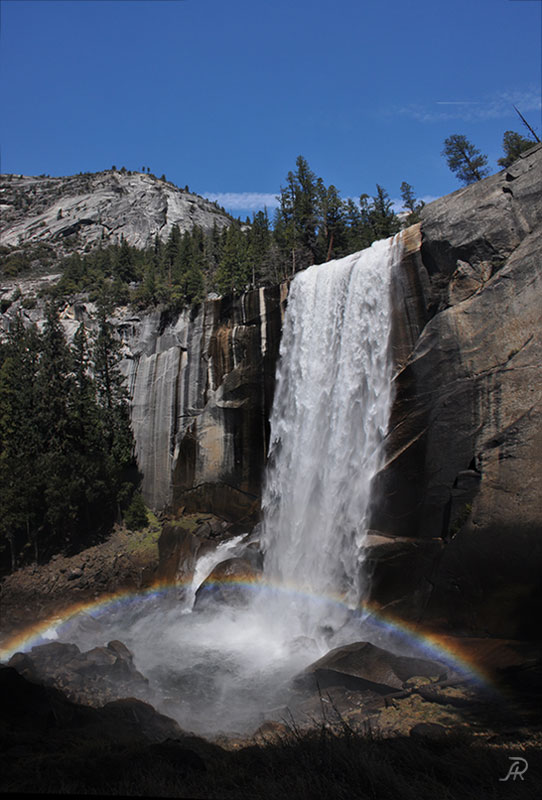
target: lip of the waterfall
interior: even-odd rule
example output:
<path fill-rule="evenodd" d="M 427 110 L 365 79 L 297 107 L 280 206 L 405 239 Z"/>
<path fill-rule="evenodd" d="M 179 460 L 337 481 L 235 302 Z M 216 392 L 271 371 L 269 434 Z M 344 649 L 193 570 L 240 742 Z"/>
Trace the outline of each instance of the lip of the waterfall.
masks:
<path fill-rule="evenodd" d="M 461 640 L 437 632 L 424 630 L 386 612 L 373 605 L 363 605 L 352 611 L 340 596 L 311 594 L 293 585 L 286 586 L 264 582 L 251 577 L 244 580 L 225 578 L 215 585 L 237 587 L 261 595 L 284 595 L 289 598 L 324 607 L 337 606 L 355 616 L 361 621 L 369 617 L 375 636 L 381 634 L 389 637 L 397 650 L 442 662 L 461 676 L 486 691 L 499 692 L 491 674 L 473 658 L 461 644 Z M 173 604 L 181 591 L 189 585 L 189 580 L 182 583 L 159 584 L 139 592 L 125 591 L 105 596 L 95 600 L 76 604 L 56 615 L 25 628 L 7 639 L 0 651 L 0 662 L 6 662 L 15 652 L 28 652 L 31 648 L 62 637 L 62 627 L 70 623 L 77 623 L 79 617 L 89 616 L 97 618 L 112 612 L 121 612 L 125 609 L 143 607 L 145 603 L 165 601 Z M 369 630 L 366 626 L 359 631 Z"/>

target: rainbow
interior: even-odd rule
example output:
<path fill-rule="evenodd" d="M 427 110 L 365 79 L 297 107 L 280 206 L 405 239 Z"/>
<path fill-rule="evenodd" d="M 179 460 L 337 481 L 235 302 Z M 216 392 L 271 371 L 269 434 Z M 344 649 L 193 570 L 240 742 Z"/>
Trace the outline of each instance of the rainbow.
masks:
<path fill-rule="evenodd" d="M 363 621 L 368 621 L 371 626 L 409 648 L 414 648 L 426 658 L 442 662 L 465 678 L 487 690 L 496 690 L 492 674 L 474 658 L 468 647 L 460 638 L 420 629 L 418 625 L 404 621 L 372 603 L 365 603 L 353 612 Z M 79 602 L 44 620 L 28 626 L 7 638 L 0 648 L 0 662 L 6 663 L 15 652 L 28 652 L 31 648 L 55 639 L 59 628 L 83 614 L 97 617 L 106 612 L 121 610 L 125 606 L 144 603 L 153 599 L 162 599 L 191 585 L 191 580 L 162 583 L 137 591 L 122 591 L 102 596 L 91 601 Z M 297 586 L 277 585 L 263 582 L 257 577 L 226 576 L 217 581 L 206 581 L 205 586 L 212 590 L 229 586 L 257 592 L 286 593 L 294 599 L 299 598 L 305 601 L 324 605 L 335 604 L 351 610 L 344 601 L 344 597 L 337 595 L 316 595 L 300 590 Z"/>

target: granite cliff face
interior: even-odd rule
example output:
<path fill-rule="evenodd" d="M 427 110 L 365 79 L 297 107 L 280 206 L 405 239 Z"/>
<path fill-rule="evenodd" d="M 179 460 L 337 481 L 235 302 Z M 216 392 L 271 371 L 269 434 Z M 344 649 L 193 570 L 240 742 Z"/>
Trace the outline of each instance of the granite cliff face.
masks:
<path fill-rule="evenodd" d="M 240 296 L 211 299 L 178 314 L 157 311 L 138 314 L 128 307 L 118 307 L 109 319 L 122 345 L 120 367 L 126 378 L 132 404 L 132 421 L 139 467 L 143 474 L 142 492 L 147 505 L 158 511 L 206 511 L 231 521 L 257 514 L 269 435 L 269 420 L 274 388 L 275 371 L 288 284 L 252 290 Z M 21 294 L 0 317 L 0 337 L 5 336 L 17 315 L 28 325 L 35 324 L 39 329 L 44 325 L 46 301 L 41 297 L 27 309 L 24 301 L 27 294 L 34 295 L 58 276 L 46 276 L 39 279 L 9 281 L 0 286 L 0 298 L 12 296 L 16 286 Z M 59 318 L 70 341 L 83 321 L 90 337 L 97 333 L 97 307 L 82 294 L 66 300 L 59 310 Z"/>
<path fill-rule="evenodd" d="M 377 499 L 371 527 L 387 535 L 370 539 L 373 575 L 373 599 L 404 616 L 454 628 L 506 635 L 533 635 L 533 622 L 541 608 L 542 524 L 542 384 L 540 370 L 542 359 L 541 311 L 542 307 L 542 145 L 528 151 L 508 169 L 426 206 L 421 225 L 406 231 L 403 265 L 396 275 L 394 351 L 398 369 L 395 381 L 396 396 L 390 424 L 387 465 L 377 481 Z"/>
<path fill-rule="evenodd" d="M 139 464 L 144 474 L 143 491 L 146 500 L 151 507 L 208 511 L 232 520 L 245 516 L 257 508 L 267 449 L 268 423 L 274 385 L 274 376 L 287 286 L 283 285 L 253 291 L 234 299 L 230 297 L 207 301 L 193 312 L 187 311 L 169 320 L 158 313 L 119 321 L 119 330 L 127 349 L 124 364 L 132 397 L 132 418 Z"/>
<path fill-rule="evenodd" d="M 2 246 L 13 246 L 45 243 L 53 246 L 58 255 L 98 244 L 118 244 L 123 236 L 129 244 L 140 248 L 151 245 L 156 235 L 163 239 L 167 237 L 173 225 L 177 224 L 182 232 L 190 230 L 196 225 L 206 229 L 212 228 L 214 224 L 220 229 L 230 224 L 230 218 L 214 204 L 195 194 L 179 189 L 172 184 L 148 174 L 132 172 L 106 171 L 65 177 L 0 176 L 0 235 Z M 71 239 L 77 234 L 77 242 Z"/>

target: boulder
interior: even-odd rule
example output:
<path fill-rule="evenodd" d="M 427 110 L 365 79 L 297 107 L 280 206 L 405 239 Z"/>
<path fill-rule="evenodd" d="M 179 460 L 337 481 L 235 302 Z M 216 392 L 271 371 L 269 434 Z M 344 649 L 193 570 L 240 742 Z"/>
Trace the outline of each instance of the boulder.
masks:
<path fill-rule="evenodd" d="M 180 738 L 183 733 L 175 721 L 159 713 L 149 704 L 133 698 L 109 702 L 100 709 L 74 703 L 56 688 L 39 685 L 24 678 L 13 668 L 0 665 L 0 723 L 8 722 L 13 730 L 34 732 L 39 731 L 59 732 L 63 730 L 73 736 L 79 735 L 90 738 L 97 734 L 104 741 L 143 740 L 156 742 L 174 738 Z"/>
<path fill-rule="evenodd" d="M 45 644 L 33 647 L 30 652 L 25 654 L 17 653 L 13 655 L 8 663 L 11 666 L 32 664 L 34 669 L 39 673 L 47 673 L 59 667 L 68 663 L 80 655 L 81 651 L 76 644 L 53 641 Z"/>
<path fill-rule="evenodd" d="M 114 640 L 105 647 L 96 647 L 82 653 L 77 645 L 55 642 L 33 647 L 29 654 L 15 653 L 7 664 L 26 678 L 37 681 L 61 689 L 72 699 L 96 706 L 118 697 L 133 696 L 147 697 L 148 693 L 148 681 L 135 667 L 132 653 L 122 642 Z"/>
<path fill-rule="evenodd" d="M 413 738 L 422 741 L 442 742 L 449 738 L 450 732 L 445 726 L 438 723 L 422 722 L 423 723 L 418 723 L 411 728 L 409 734 Z"/>
<path fill-rule="evenodd" d="M 158 542 L 159 562 L 156 576 L 159 581 L 169 583 L 190 578 L 193 572 L 198 555 L 203 544 L 203 540 L 194 534 L 188 527 L 183 525 L 182 521 L 168 523 L 163 526 Z"/>
<path fill-rule="evenodd" d="M 208 763 L 221 757 L 225 753 L 220 747 L 183 731 L 174 720 L 159 713 L 147 703 L 131 698 L 107 703 L 100 709 L 72 702 L 58 689 L 29 682 L 12 668 L 0 666 L 0 728 L 3 740 L 2 789 L 11 791 L 18 796 L 28 793 L 42 795 L 45 784 L 52 793 L 62 795 L 66 786 L 77 785 L 74 796 L 93 794 L 104 796 L 116 793 L 116 787 L 126 786 L 125 780 L 138 768 L 142 777 L 159 773 L 171 788 L 191 772 L 203 773 Z"/>
<path fill-rule="evenodd" d="M 396 655 L 367 642 L 357 642 L 333 649 L 324 656 L 309 666 L 296 680 L 297 684 L 309 686 L 317 684 L 321 688 L 332 686 L 344 686 L 348 688 L 369 689 L 383 694 L 402 689 L 410 678 L 421 676 L 438 679 L 446 674 L 447 667 L 437 662 L 422 659 Z"/>
<path fill-rule="evenodd" d="M 261 571 L 251 564 L 248 560 L 237 557 L 233 557 L 218 564 L 197 590 L 194 605 L 194 610 L 201 610 L 211 604 L 217 603 L 236 604 L 246 604 L 252 595 L 246 584 L 258 583 L 261 576 Z"/>
<path fill-rule="evenodd" d="M 68 573 L 67 580 L 71 581 L 72 580 L 76 580 L 82 577 L 83 573 L 82 569 L 80 568 L 74 568 Z"/>

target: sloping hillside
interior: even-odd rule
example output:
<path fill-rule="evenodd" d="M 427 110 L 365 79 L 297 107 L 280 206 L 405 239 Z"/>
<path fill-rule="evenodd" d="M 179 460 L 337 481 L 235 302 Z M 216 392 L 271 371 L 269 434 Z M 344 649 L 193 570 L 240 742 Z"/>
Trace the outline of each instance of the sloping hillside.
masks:
<path fill-rule="evenodd" d="M 141 248 L 151 245 L 156 236 L 166 240 L 174 224 L 178 225 L 181 232 L 189 231 L 198 226 L 205 230 L 214 228 L 222 229 L 231 223 L 231 218 L 214 203 L 149 174 L 111 170 L 98 173 L 89 173 L 65 177 L 3 175 L 0 179 L 0 244 L 5 247 L 50 245 L 57 257 L 75 251 L 86 251 L 98 244 L 118 244 L 122 237 L 131 245 Z"/>

